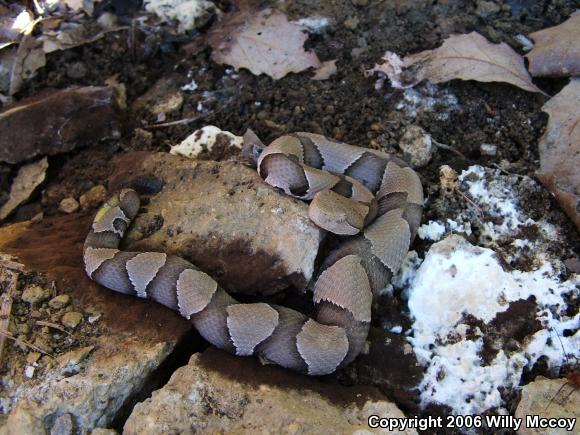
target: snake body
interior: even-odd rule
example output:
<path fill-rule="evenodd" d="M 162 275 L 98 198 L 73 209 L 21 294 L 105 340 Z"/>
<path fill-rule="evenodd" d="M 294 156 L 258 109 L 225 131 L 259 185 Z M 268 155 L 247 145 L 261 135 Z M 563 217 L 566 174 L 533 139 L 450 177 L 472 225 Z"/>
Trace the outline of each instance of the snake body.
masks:
<path fill-rule="evenodd" d="M 324 260 L 321 271 L 313 287 L 316 316 L 312 318 L 286 307 L 264 303 L 240 303 L 219 286 L 215 280 L 192 264 L 180 257 L 158 252 L 126 252 L 118 249 L 124 234 L 139 209 L 139 195 L 131 189 L 125 189 L 108 200 L 96 214 L 83 248 L 86 272 L 91 279 L 112 290 L 153 300 L 175 310 L 191 321 L 200 334 L 215 346 L 236 355 L 257 355 L 264 361 L 311 375 L 329 374 L 351 362 L 362 351 L 370 326 L 373 295 L 386 286 L 403 262 L 421 219 L 423 194 L 419 176 L 400 159 L 377 151 L 352 146 L 310 133 L 296 133 L 278 138 L 267 147 L 253 144 L 259 148 L 254 157 L 259 173 L 266 183 L 296 198 L 311 201 L 309 215 L 316 224 L 329 231 L 349 237 Z"/>

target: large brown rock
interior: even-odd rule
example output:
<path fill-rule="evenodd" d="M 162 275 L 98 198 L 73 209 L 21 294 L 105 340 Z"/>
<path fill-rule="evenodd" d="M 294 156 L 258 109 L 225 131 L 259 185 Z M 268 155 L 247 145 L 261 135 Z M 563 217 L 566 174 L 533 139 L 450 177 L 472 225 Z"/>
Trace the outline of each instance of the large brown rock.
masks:
<path fill-rule="evenodd" d="M 93 144 L 104 138 L 119 136 L 121 110 L 126 103 L 115 87 L 90 87 L 73 87 L 62 90 L 46 92 L 23 100 L 10 106 L 0 114 L 0 161 L 15 164 L 31 159 L 36 156 L 51 155 L 67 152 L 79 146 Z"/>
<path fill-rule="evenodd" d="M 404 418 L 404 414 L 376 390 L 368 387 L 346 387 L 331 379 L 318 379 L 289 373 L 278 367 L 260 365 L 257 360 L 233 357 L 215 349 L 210 349 L 201 354 L 194 354 L 187 365 L 178 369 L 163 388 L 154 392 L 152 397 L 136 405 L 124 426 L 124 435 L 141 434 L 178 433 L 182 434 L 205 433 L 261 433 L 265 434 L 298 433 L 332 433 L 337 434 L 372 433 L 367 423 L 368 417 L 373 414 L 386 418 Z M 416 433 L 414 429 L 402 433 Z"/>
<path fill-rule="evenodd" d="M 313 276 L 314 264 L 323 232 L 309 220 L 306 204 L 277 192 L 263 181 L 254 170 L 235 162 L 195 161 L 163 153 L 131 153 L 120 158 L 109 187 L 111 191 L 137 177 L 155 176 L 163 182 L 163 190 L 152 196 L 136 219 L 126 238 L 125 249 L 143 251 L 150 250 L 179 255 L 193 263 L 214 277 L 227 289 L 234 292 L 271 294 L 292 284 L 303 289 Z"/>

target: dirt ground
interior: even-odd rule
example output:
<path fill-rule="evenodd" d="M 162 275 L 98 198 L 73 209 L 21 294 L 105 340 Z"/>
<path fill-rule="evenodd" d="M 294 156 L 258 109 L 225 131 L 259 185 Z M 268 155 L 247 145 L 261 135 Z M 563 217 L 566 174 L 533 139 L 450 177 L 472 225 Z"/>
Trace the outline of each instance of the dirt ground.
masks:
<path fill-rule="evenodd" d="M 521 54 L 521 46 L 513 37 L 562 23 L 580 4 L 576 0 L 496 1 L 500 11 L 488 15 L 485 6 L 493 2 L 449 0 L 367 0 L 335 1 L 254 1 L 262 7 L 273 6 L 287 13 L 290 20 L 317 15 L 332 17 L 332 23 L 320 34 L 310 34 L 306 47 L 315 50 L 321 61 L 337 59 L 338 72 L 326 81 L 311 81 L 312 73 L 291 74 L 277 81 L 263 75 L 256 77 L 246 70 L 234 71 L 229 67 L 215 64 L 210 58 L 211 49 L 204 44 L 204 29 L 196 36 L 173 36 L 169 32 L 155 33 L 133 25 L 127 30 L 111 33 L 95 43 L 51 54 L 45 67 L 16 97 L 27 97 L 47 88 L 63 88 L 73 85 L 102 85 L 110 77 L 126 86 L 129 110 L 122 138 L 50 158 L 48 182 L 40 195 L 14 213 L 13 222 L 29 219 L 41 210 L 47 215 L 56 214 L 59 202 L 66 197 L 77 197 L 95 185 L 104 184 L 112 171 L 112 156 L 131 150 L 167 151 L 196 129 L 209 124 L 240 136 L 249 127 L 266 143 L 286 132 L 303 131 L 323 134 L 351 144 L 397 153 L 399 140 L 406 126 L 412 124 L 420 125 L 438 142 L 455 148 L 461 154 L 438 148 L 430 163 L 419 171 L 429 202 L 423 220 L 442 215 L 439 197 L 439 167 L 445 163 L 459 172 L 471 164 L 498 165 L 514 174 L 533 176 L 538 166 L 538 141 L 546 125 L 547 115 L 540 110 L 547 97 L 504 84 L 453 81 L 436 86 L 420 85 L 415 90 L 424 97 L 432 97 L 433 106 L 401 107 L 400 102 L 404 91 L 390 88 L 388 81 L 378 90 L 375 77 L 365 77 L 363 71 L 372 67 L 387 50 L 403 55 L 437 47 L 450 34 L 477 31 L 493 42 L 506 42 Z M 158 120 L 137 100 L 160 79 L 170 77 L 174 91 L 194 79 L 199 87 L 195 92 L 185 93 L 183 106 L 165 121 L 193 118 L 192 122 L 164 128 L 147 128 Z M 546 195 L 526 207 L 548 214 L 563 230 L 573 249 L 580 254 L 580 236 L 553 200 Z M 12 179 L 19 167 L 0 163 L 0 199 L 7 197 Z M 552 79 L 535 81 L 548 94 L 555 95 L 567 81 Z M 109 8 L 131 25 L 131 9 L 114 9 L 119 2 L 109 1 Z M 497 155 L 481 155 L 481 143 L 497 144 Z M 462 204 L 447 204 L 445 214 L 451 217 Z M 217 3 L 225 12 L 233 7 L 228 0 Z M 383 310 L 396 312 L 398 307 L 388 305 Z M 421 253 L 422 242 L 418 241 L 415 248 Z"/>
<path fill-rule="evenodd" d="M 532 175 L 538 166 L 537 142 L 546 124 L 547 116 L 540 110 L 547 98 L 504 84 L 454 81 L 439 85 L 435 91 L 423 88 L 423 95 L 434 94 L 434 106 L 426 108 L 418 107 L 413 117 L 396 107 L 403 91 L 390 88 L 375 89 L 376 79 L 365 77 L 362 71 L 372 67 L 388 49 L 402 55 L 436 47 L 451 33 L 479 32 L 494 42 L 505 41 L 521 53 L 521 46 L 512 38 L 559 23 L 580 5 L 578 1 L 501 2 L 500 13 L 488 15 L 477 13 L 478 1 L 395 1 L 323 2 L 299 1 L 294 2 L 260 2 L 261 6 L 273 5 L 285 11 L 291 19 L 320 15 L 334 18 L 323 34 L 310 36 L 306 46 L 315 50 L 321 60 L 337 59 L 338 72 L 327 81 L 312 81 L 309 73 L 293 74 L 277 81 L 263 75 L 257 77 L 245 70 L 235 72 L 210 60 L 211 50 L 203 45 L 203 34 L 194 40 L 203 50 L 193 55 L 185 42 L 169 34 L 152 36 L 139 28 L 113 33 L 94 43 L 49 55 L 47 66 L 18 96 L 32 95 L 47 87 L 62 88 L 72 85 L 101 85 L 111 77 L 126 86 L 129 106 L 159 79 L 171 75 L 176 88 L 189 82 L 188 73 L 198 83 L 198 92 L 186 93 L 182 109 L 166 120 L 201 118 L 188 124 L 151 130 L 152 138 L 144 141 L 135 129 L 156 121 L 143 107 L 129 113 L 123 139 L 51 159 L 52 176 L 43 201 L 45 214 L 55 213 L 57 203 L 66 196 L 77 196 L 92 186 L 103 182 L 110 173 L 110 155 L 129 150 L 167 150 L 197 128 L 210 123 L 238 135 L 251 127 L 266 143 L 285 132 L 306 131 L 324 134 L 355 145 L 397 152 L 397 144 L 407 124 L 421 125 L 438 142 L 452 146 L 466 156 L 467 160 L 449 151 L 440 150 L 421 174 L 426 187 L 436 184 L 439 166 L 446 163 L 458 171 L 473 163 L 488 165 L 508 160 L 510 172 Z M 5 196 L 15 169 L 4 165 L 0 173 L 0 186 Z M 564 80 L 539 80 L 545 92 L 554 95 L 565 84 Z M 497 156 L 482 156 L 478 148 L 483 142 L 497 145 Z M 27 219 L 39 206 L 29 205 L 16 216 Z M 445 94 L 456 100 L 456 109 L 446 107 Z M 233 6 L 224 1 L 221 5 L 226 11 Z M 129 15 L 120 18 L 131 21 Z"/>

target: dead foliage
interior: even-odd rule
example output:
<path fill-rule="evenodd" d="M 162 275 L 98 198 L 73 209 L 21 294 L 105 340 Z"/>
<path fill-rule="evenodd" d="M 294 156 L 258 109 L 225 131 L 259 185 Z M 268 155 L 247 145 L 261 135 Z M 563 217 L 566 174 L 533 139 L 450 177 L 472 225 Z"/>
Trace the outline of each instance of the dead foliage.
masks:
<path fill-rule="evenodd" d="M 549 115 L 549 120 L 544 134 L 539 140 L 540 168 L 537 175 L 541 181 L 556 197 L 562 207 L 580 230 L 580 99 L 580 78 L 574 78 L 562 90 L 545 104 L 541 109 Z"/>
<path fill-rule="evenodd" d="M 46 157 L 35 162 L 22 166 L 19 171 L 12 184 L 8 200 L 0 209 L 0 220 L 4 219 L 8 216 L 21 204 L 27 201 L 39 185 L 43 183 L 46 177 L 46 172 L 48 168 L 48 162 Z"/>
<path fill-rule="evenodd" d="M 561 77 L 576 76 L 580 75 L 580 11 L 577 11 L 566 21 L 560 25 L 534 32 L 530 36 L 534 42 L 534 47 L 526 56 L 529 62 L 529 70 L 533 77 Z"/>
<path fill-rule="evenodd" d="M 446 82 L 454 79 L 471 80 L 482 82 L 503 82 L 517 86 L 527 91 L 542 93 L 542 91 L 533 84 L 525 66 L 523 57 L 518 54 L 505 43 L 493 44 L 476 32 L 463 35 L 452 35 L 444 41 L 441 47 L 410 55 L 401 60 L 399 56 L 391 52 L 387 52 L 383 58 L 384 63 L 375 65 L 367 74 L 378 72 L 386 74 L 392 82 L 393 87 L 400 88 L 410 87 L 424 80 L 428 80 L 434 83 Z"/>
<path fill-rule="evenodd" d="M 237 69 L 246 68 L 255 75 L 266 74 L 276 80 L 281 78 L 292 72 L 297 73 L 310 68 L 318 68 L 322 65 L 314 52 L 304 50 L 303 45 L 307 38 L 304 27 L 288 21 L 287 16 L 277 10 L 266 9 L 259 12 L 247 10 L 239 11 L 232 14 L 216 24 L 210 31 L 208 37 L 209 45 L 213 48 L 212 59 L 217 63 L 230 65 Z"/>

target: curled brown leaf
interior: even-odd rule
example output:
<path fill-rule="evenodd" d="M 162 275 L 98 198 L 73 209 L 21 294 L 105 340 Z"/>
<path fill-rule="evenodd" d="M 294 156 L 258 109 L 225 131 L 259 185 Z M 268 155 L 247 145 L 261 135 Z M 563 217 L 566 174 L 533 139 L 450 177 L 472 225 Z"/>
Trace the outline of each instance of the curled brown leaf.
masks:
<path fill-rule="evenodd" d="M 444 82 L 456 79 L 484 82 L 505 82 L 519 87 L 527 91 L 540 93 L 544 93 L 533 84 L 524 64 L 524 59 L 505 43 L 493 44 L 476 32 L 462 35 L 452 35 L 444 41 L 441 47 L 407 56 L 401 61 L 396 54 L 387 52 L 384 58 L 385 64 L 377 65 L 369 72 L 380 71 L 385 72 L 393 82 L 393 86 L 401 88 L 412 86 L 426 79 L 434 83 Z"/>
<path fill-rule="evenodd" d="M 526 56 L 529 62 L 529 70 L 533 77 L 561 77 L 576 76 L 580 75 L 580 11 L 578 11 L 562 24 L 533 33 L 530 36 L 535 43 L 534 47 Z"/>
<path fill-rule="evenodd" d="M 36 189 L 45 179 L 48 166 L 47 158 L 45 157 L 38 161 L 22 166 L 19 171 L 12 184 L 9 199 L 0 209 L 0 220 L 4 219 L 9 215 L 21 204 L 28 200 L 29 198 Z"/>
<path fill-rule="evenodd" d="M 549 120 L 544 134 L 539 140 L 540 168 L 537 175 L 541 182 L 554 194 L 564 210 L 580 230 L 580 78 L 574 78 L 562 90 L 545 104 L 541 109 L 549 115 Z"/>

